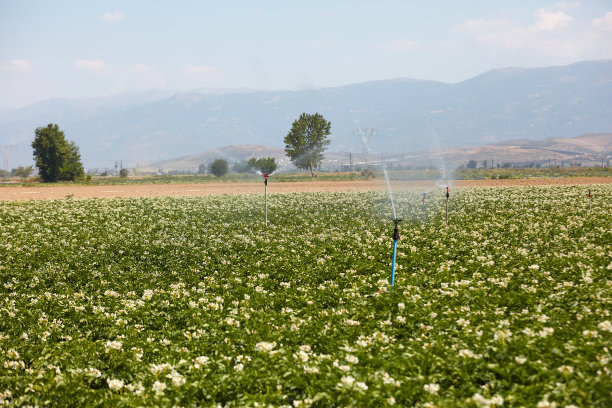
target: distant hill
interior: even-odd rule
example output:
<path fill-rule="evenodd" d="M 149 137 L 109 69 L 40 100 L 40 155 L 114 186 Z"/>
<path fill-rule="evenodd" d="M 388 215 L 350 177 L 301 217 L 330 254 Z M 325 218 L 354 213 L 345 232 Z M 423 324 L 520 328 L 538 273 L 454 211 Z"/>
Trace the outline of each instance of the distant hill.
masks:
<path fill-rule="evenodd" d="M 612 131 L 612 60 L 582 62 L 566 66 L 539 68 L 512 68 L 493 70 L 456 84 L 408 79 L 376 81 L 331 88 L 296 91 L 245 91 L 241 93 L 214 94 L 153 91 L 117 95 L 111 97 L 68 100 L 54 99 L 0 114 L 0 144 L 15 144 L 15 149 L 10 158 L 11 167 L 31 163 L 31 142 L 36 127 L 55 122 L 80 146 L 85 167 L 112 167 L 115 160 L 121 160 L 129 167 L 157 162 L 229 145 L 259 145 L 280 148 L 292 122 L 303 112 L 318 112 L 333 123 L 330 150 L 360 153 L 363 147 L 356 128 L 375 128 L 370 148 L 375 152 L 407 152 L 453 146 L 477 146 L 513 139 L 540 140 L 556 137 L 566 138 L 589 133 L 604 133 Z"/>
<path fill-rule="evenodd" d="M 372 154 L 369 162 L 375 165 L 389 163 L 393 165 L 417 167 L 436 167 L 443 165 L 450 171 L 467 164 L 471 160 L 476 160 L 480 168 L 486 160 L 488 166 L 507 163 L 521 165 L 538 164 L 546 166 L 550 160 L 552 165 L 597 165 L 612 159 L 612 133 L 583 135 L 573 138 L 551 138 L 538 141 L 523 140 L 511 140 L 475 147 L 451 147 L 399 153 Z M 143 171 L 155 172 L 160 170 L 164 172 L 180 171 L 195 172 L 200 164 L 208 164 L 220 157 L 232 163 L 252 158 L 275 157 L 280 166 L 292 168 L 283 148 L 257 145 L 233 145 L 209 150 L 203 153 L 157 162 L 139 169 Z M 345 168 L 352 162 L 356 168 L 365 164 L 363 157 L 359 154 L 353 154 L 349 152 L 332 152 L 326 152 L 326 158 L 323 164 L 324 169 L 339 170 Z"/>

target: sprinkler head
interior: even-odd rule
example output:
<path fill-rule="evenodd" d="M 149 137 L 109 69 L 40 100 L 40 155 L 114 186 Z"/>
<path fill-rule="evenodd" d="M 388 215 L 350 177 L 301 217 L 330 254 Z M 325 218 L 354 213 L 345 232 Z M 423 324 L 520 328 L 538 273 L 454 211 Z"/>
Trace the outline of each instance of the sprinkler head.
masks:
<path fill-rule="evenodd" d="M 424 191 L 422 199 L 422 203 L 426 203 L 425 202 L 427 198 L 427 193 L 425 192 Z"/>
<path fill-rule="evenodd" d="M 400 222 L 403 220 L 396 218 L 394 219 L 393 219 L 395 226 L 394 224 L 394 228 L 393 239 L 396 240 L 394 241 L 399 240 L 400 236 L 398 226 L 399 222 Z"/>
<path fill-rule="evenodd" d="M 450 187 L 446 186 L 446 198 L 449 198 L 449 188 Z"/>
<path fill-rule="evenodd" d="M 591 191 L 592 190 L 588 189 L 588 197 L 591 198 Z"/>

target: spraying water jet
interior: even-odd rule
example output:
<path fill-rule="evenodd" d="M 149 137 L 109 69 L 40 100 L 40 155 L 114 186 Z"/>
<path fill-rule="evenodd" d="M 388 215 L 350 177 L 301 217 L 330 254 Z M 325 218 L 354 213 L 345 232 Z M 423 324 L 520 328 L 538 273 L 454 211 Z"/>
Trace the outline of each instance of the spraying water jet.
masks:
<path fill-rule="evenodd" d="M 386 181 L 388 191 L 393 211 L 394 230 L 393 237 L 393 242 L 392 263 L 390 283 L 393 287 L 395 279 L 395 270 L 397 247 L 397 242 L 400 238 L 398 224 L 402 220 L 397 217 L 397 214 L 394 201 L 388 174 L 386 169 L 383 169 Z"/>

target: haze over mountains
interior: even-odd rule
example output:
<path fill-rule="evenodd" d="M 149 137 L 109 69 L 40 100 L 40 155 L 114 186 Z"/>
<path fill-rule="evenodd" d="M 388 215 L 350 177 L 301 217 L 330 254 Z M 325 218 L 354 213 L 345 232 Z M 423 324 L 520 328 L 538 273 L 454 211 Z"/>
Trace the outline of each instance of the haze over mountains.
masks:
<path fill-rule="evenodd" d="M 406 152 L 453 146 L 473 146 L 513 139 L 541 140 L 553 137 L 573 137 L 589 133 L 609 133 L 612 129 L 612 60 L 582 62 L 566 66 L 539 68 L 510 68 L 494 70 L 456 84 L 408 79 L 375 81 L 339 87 L 296 91 L 250 91 L 227 93 L 176 92 L 156 90 L 121 94 L 107 97 L 74 99 L 52 99 L 18 109 L 0 110 L 0 145 L 15 145 L 10 160 L 10 168 L 32 163 L 31 143 L 36 127 L 56 122 L 69 138 L 78 144 L 86 167 L 112 167 L 115 160 L 122 160 L 127 167 L 204 152 L 217 147 L 231 145 L 258 145 L 281 147 L 292 122 L 303 112 L 319 112 L 333 124 L 330 151 L 361 152 L 362 148 L 357 128 L 375 128 L 370 149 L 376 152 Z"/>

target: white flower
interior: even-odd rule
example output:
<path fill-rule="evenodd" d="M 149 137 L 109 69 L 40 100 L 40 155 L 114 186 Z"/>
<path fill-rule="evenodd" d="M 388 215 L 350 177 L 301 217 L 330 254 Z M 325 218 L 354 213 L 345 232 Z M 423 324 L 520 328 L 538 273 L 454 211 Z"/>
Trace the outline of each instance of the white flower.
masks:
<path fill-rule="evenodd" d="M 502 341 L 507 339 L 511 337 L 512 335 L 511 331 L 507 329 L 499 329 L 501 330 L 496 330 L 494 334 L 494 339 Z"/>
<path fill-rule="evenodd" d="M 527 360 L 527 359 L 521 356 L 517 356 L 516 355 L 515 360 L 518 364 L 524 364 Z"/>
<path fill-rule="evenodd" d="M 341 377 L 341 384 L 345 386 L 350 387 L 354 384 L 355 380 L 352 376 L 345 376 Z"/>
<path fill-rule="evenodd" d="M 124 381 L 117 379 L 113 379 L 109 380 L 107 379 L 108 386 L 110 390 L 114 391 L 118 391 L 125 386 Z"/>
<path fill-rule="evenodd" d="M 403 310 L 405 308 L 405 304 L 403 303 L 398 303 L 398 305 L 397 305 L 399 310 Z"/>
<path fill-rule="evenodd" d="M 120 350 L 122 347 L 122 343 L 118 341 L 108 341 L 105 346 L 106 350 Z"/>
<path fill-rule="evenodd" d="M 315 374 L 319 373 L 319 371 L 318 367 L 309 367 L 305 366 L 304 369 L 305 372 L 309 374 Z"/>
<path fill-rule="evenodd" d="M 598 324 L 598 328 L 603 331 L 605 331 L 612 332 L 612 324 L 610 321 L 606 320 Z"/>
<path fill-rule="evenodd" d="M 160 395 L 164 393 L 163 392 L 167 387 L 168 386 L 164 383 L 159 381 L 155 381 L 152 386 L 153 390 L 154 390 L 156 395 Z"/>
<path fill-rule="evenodd" d="M 237 364 L 233 367 L 235 371 L 239 371 L 237 372 L 243 371 L 244 367 L 245 366 L 241 363 L 239 363 Z"/>
<path fill-rule="evenodd" d="M 299 351 L 293 354 L 294 359 L 300 360 L 303 362 L 307 362 L 309 359 L 309 354 L 301 350 L 299 350 Z"/>
<path fill-rule="evenodd" d="M 357 364 L 359 361 L 358 357 L 348 354 L 350 355 L 346 355 L 345 360 L 348 362 L 352 364 Z"/>
<path fill-rule="evenodd" d="M 357 388 L 363 391 L 365 391 L 369 388 L 368 387 L 364 382 L 356 382 L 355 385 Z"/>
<path fill-rule="evenodd" d="M 276 345 L 276 342 L 271 342 L 273 343 L 267 342 L 258 342 L 255 347 L 257 351 L 264 352 L 269 352 L 273 350 Z"/>
<path fill-rule="evenodd" d="M 198 369 L 202 366 L 206 365 L 208 363 L 209 359 L 209 357 L 205 356 L 200 356 L 195 358 L 195 362 L 194 366 L 197 370 Z"/>
<path fill-rule="evenodd" d="M 557 370 L 561 373 L 565 375 L 569 375 L 569 374 L 573 373 L 574 369 L 572 366 L 563 365 L 559 367 L 558 368 Z"/>
<path fill-rule="evenodd" d="M 423 389 L 431 394 L 435 394 L 438 392 L 440 388 L 439 384 L 435 383 L 431 383 L 429 384 L 425 384 Z"/>
<path fill-rule="evenodd" d="M 172 380 L 173 385 L 177 387 L 183 385 L 186 381 L 184 377 L 174 370 L 169 374 L 165 377 L 168 378 Z"/>

